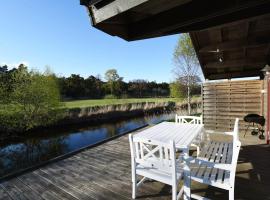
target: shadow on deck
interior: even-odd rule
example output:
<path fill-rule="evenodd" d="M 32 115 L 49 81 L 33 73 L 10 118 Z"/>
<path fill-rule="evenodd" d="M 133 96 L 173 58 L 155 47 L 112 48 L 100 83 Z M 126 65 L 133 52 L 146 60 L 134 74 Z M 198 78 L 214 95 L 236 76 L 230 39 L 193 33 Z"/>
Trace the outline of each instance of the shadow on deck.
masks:
<path fill-rule="evenodd" d="M 53 163 L 4 182 L 0 183 L 0 199 L 10 200 L 11 199 L 15 200 L 19 199 L 46 200 L 72 199 L 76 200 L 80 199 L 84 200 L 95 199 L 131 199 L 130 151 L 129 150 L 128 136 L 126 135 L 104 144 L 84 151 L 66 159 Z M 242 140 L 243 144 L 238 162 L 236 180 L 235 195 L 235 199 L 270 199 L 270 150 L 269 146 L 263 144 L 255 137 L 249 136 Z M 171 199 L 170 187 L 157 182 L 146 182 L 139 190 L 139 195 L 138 199 Z M 192 183 L 192 190 L 198 194 L 206 193 L 208 198 L 217 199 L 228 199 L 227 191 Z"/>

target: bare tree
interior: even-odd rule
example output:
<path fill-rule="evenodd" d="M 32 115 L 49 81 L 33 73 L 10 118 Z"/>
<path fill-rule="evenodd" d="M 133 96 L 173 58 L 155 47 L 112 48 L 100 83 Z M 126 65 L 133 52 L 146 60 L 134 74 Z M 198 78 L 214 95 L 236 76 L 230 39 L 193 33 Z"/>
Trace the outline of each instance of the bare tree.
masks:
<path fill-rule="evenodd" d="M 193 47 L 191 39 L 188 33 L 185 33 L 180 35 L 178 42 L 174 51 L 173 59 L 175 67 L 174 68 L 173 72 L 175 75 L 177 80 L 187 88 L 187 94 L 188 110 L 189 116 L 191 113 L 191 96 L 190 94 L 192 85 L 193 85 L 198 81 L 199 63 L 197 58 L 196 53 Z"/>

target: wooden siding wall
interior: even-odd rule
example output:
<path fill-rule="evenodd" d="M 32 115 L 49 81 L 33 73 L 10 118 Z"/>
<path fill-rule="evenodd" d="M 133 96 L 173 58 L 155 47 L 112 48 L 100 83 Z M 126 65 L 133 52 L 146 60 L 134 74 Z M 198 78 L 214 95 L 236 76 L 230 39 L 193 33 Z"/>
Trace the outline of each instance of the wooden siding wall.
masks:
<path fill-rule="evenodd" d="M 259 80 L 248 80 L 242 81 L 231 81 L 209 82 L 204 83 L 202 88 L 203 92 L 203 118 L 206 129 L 216 130 L 221 131 L 228 131 L 233 129 L 235 119 L 237 116 L 240 120 L 240 124 L 239 128 L 242 133 L 247 125 L 248 124 L 243 121 L 243 117 L 248 114 L 253 113 L 262 115 L 262 102 L 263 96 L 262 92 L 263 86 L 263 81 Z"/>

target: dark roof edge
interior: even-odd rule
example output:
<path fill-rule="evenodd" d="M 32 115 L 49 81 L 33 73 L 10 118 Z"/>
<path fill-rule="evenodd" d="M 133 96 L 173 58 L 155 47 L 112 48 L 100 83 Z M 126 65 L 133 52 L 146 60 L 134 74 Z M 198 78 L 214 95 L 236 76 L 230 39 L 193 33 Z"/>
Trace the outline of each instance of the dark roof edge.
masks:
<path fill-rule="evenodd" d="M 103 1 L 101 0 L 80 0 L 80 5 L 89 6 L 90 6 L 98 2 Z"/>

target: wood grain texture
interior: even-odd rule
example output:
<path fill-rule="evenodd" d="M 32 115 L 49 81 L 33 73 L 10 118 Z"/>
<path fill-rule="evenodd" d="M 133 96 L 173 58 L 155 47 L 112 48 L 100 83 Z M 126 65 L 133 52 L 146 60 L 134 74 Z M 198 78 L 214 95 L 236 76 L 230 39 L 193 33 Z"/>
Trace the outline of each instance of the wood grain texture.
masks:
<path fill-rule="evenodd" d="M 109 199 L 116 200 L 124 200 L 131 199 L 131 167 L 128 137 L 124 136 L 108 142 L 102 145 L 89 149 L 63 160 L 55 162 L 28 173 L 22 175 L 4 182 L 0 183 L 0 200 L 55 200 L 63 199 L 74 200 L 92 200 L 96 199 L 101 200 Z M 158 182 L 146 181 L 143 186 L 138 189 L 138 197 L 142 199 L 148 199 L 152 197 L 159 200 L 171 199 L 171 194 L 170 187 Z"/>
<path fill-rule="evenodd" d="M 233 81 L 211 82 L 213 83 L 208 82 L 203 85 L 203 119 L 206 129 L 212 129 L 221 131 L 225 131 L 232 130 L 234 123 L 235 117 L 240 119 L 239 127 L 240 131 L 244 131 L 248 124 L 243 121 L 243 117 L 248 114 L 253 113 L 257 114 L 262 115 L 262 95 L 261 90 L 263 89 L 262 80 L 242 80 L 240 81 Z"/>
<path fill-rule="evenodd" d="M 12 179 L 0 183 L 0 200 L 16 200 L 20 199 L 37 200 L 48 200 L 71 199 L 90 200 L 94 199 L 103 200 L 107 199 L 120 200 L 131 199 L 131 169 L 129 145 L 127 135 L 116 139 L 90 149 L 85 150 L 61 161 L 54 162 L 31 172 L 24 174 Z M 240 136 L 243 143 L 253 146 L 243 146 L 241 161 L 239 165 L 239 175 L 237 172 L 236 199 L 255 199 L 259 196 L 263 199 L 269 199 L 269 182 L 270 178 L 269 173 L 269 150 L 267 146 L 257 145 L 265 142 L 249 135 L 245 138 Z M 171 200 L 171 187 L 165 185 L 155 181 L 146 181 L 138 191 L 138 199 Z M 228 199 L 226 192 L 216 191 L 214 187 L 205 188 L 200 184 L 192 183 L 192 189 L 203 195 L 205 193 L 213 199 L 222 200 Z M 263 182 L 258 182 L 256 173 L 262 174 Z M 246 178 L 243 178 L 243 173 L 245 173 Z M 252 159 L 252 163 L 247 162 Z M 242 163 L 243 160 L 248 163 Z M 251 166 L 256 168 L 249 168 Z M 249 174 L 251 172 L 256 174 Z"/>

